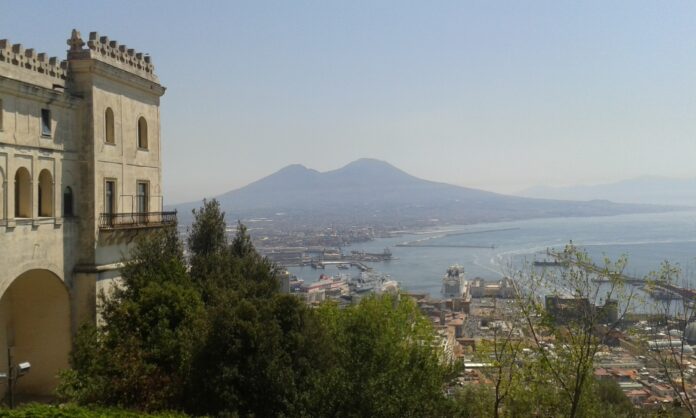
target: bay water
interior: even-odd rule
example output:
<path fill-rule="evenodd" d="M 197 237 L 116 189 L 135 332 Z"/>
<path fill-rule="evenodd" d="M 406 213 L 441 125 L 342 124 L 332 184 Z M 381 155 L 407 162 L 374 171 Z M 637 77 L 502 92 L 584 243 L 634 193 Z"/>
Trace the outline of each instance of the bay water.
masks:
<path fill-rule="evenodd" d="M 696 210 L 654 214 L 639 214 L 599 217 L 539 219 L 444 227 L 432 230 L 379 239 L 342 248 L 344 253 L 356 250 L 379 253 L 388 247 L 393 254 L 394 260 L 377 263 L 365 263 L 379 273 L 389 274 L 393 280 L 397 280 L 405 291 L 430 293 L 434 297 L 440 296 L 442 278 L 450 265 L 459 264 L 464 266 L 468 278 L 480 277 L 495 280 L 523 268 L 534 260 L 547 260 L 546 249 L 561 249 L 570 242 L 586 250 L 599 265 L 605 256 L 614 260 L 624 254 L 629 258 L 625 273 L 630 276 L 641 277 L 660 268 L 663 259 L 680 265 L 686 279 L 696 285 Z M 320 274 L 346 273 L 356 277 L 359 273 L 354 269 L 342 271 L 328 265 L 325 271 L 305 267 L 289 267 L 289 271 L 307 282 L 316 281 Z M 404 243 L 423 245 L 418 247 L 396 246 Z"/>

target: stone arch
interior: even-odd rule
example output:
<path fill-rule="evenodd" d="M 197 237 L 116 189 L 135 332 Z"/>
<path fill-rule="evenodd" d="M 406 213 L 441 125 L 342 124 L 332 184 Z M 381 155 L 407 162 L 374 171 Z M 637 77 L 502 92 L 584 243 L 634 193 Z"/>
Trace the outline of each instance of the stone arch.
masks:
<path fill-rule="evenodd" d="M 68 359 L 71 346 L 71 313 L 69 292 L 64 282 L 54 272 L 44 269 L 33 269 L 25 271 L 7 285 L 0 299 L 0 370 L 8 373 L 8 359 L 11 354 L 13 364 L 26 361 L 31 363 L 31 372 L 20 378 L 16 386 L 15 393 L 20 394 L 50 396 L 58 382 L 57 375 L 59 371 L 69 367 Z M 6 381 L 1 381 L 0 386 L 3 390 L 7 389 Z"/>
<path fill-rule="evenodd" d="M 42 217 L 51 217 L 54 213 L 54 208 L 53 177 L 48 169 L 42 169 L 39 175 L 38 192 L 38 215 Z"/>
<path fill-rule="evenodd" d="M 14 183 L 15 187 L 15 207 L 14 218 L 32 218 L 32 206 L 31 202 L 32 198 L 31 183 L 31 176 L 28 169 L 24 167 L 20 167 L 15 174 L 15 179 Z"/>

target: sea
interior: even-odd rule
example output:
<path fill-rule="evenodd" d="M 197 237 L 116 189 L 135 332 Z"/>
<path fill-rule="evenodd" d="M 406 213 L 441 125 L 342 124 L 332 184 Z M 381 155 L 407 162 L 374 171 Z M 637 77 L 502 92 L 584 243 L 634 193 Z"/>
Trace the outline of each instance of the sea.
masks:
<path fill-rule="evenodd" d="M 681 267 L 683 279 L 692 285 L 696 285 L 696 210 L 653 214 L 637 214 L 595 217 L 550 218 L 443 227 L 425 231 L 405 233 L 401 235 L 343 247 L 342 251 L 347 254 L 354 250 L 378 253 L 389 247 L 394 259 L 385 262 L 367 263 L 375 272 L 391 276 L 406 291 L 431 294 L 434 298 L 440 296 L 442 279 L 448 267 L 455 264 L 463 265 L 468 279 L 478 277 L 495 280 L 528 267 L 535 260 L 550 260 L 546 253 L 550 249 L 559 250 L 571 243 L 587 251 L 596 263 L 602 264 L 604 257 L 615 260 L 624 255 L 629 259 L 624 273 L 633 277 L 641 277 L 660 269 L 661 263 L 666 260 Z M 318 270 L 306 266 L 287 268 L 291 273 L 309 283 L 318 280 L 320 274 L 358 276 L 359 272 L 353 267 L 349 270 L 339 270 L 334 266 L 327 266 L 326 270 Z M 418 246 L 397 246 L 405 244 Z"/>

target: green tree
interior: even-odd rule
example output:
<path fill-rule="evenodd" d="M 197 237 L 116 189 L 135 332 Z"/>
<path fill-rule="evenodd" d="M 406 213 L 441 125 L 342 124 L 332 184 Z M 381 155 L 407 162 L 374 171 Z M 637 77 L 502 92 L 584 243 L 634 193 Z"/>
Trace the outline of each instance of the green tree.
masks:
<path fill-rule="evenodd" d="M 278 268 L 270 261 L 266 258 L 262 257 L 255 249 L 252 243 L 251 238 L 245 225 L 238 221 L 237 232 L 230 246 L 231 266 L 232 270 L 230 280 L 226 281 L 227 284 L 241 293 L 244 297 L 253 298 L 267 298 L 272 297 L 278 293 L 280 289 L 280 284 L 278 274 Z"/>
<path fill-rule="evenodd" d="M 229 279 L 229 271 L 231 267 L 229 246 L 226 234 L 225 214 L 221 211 L 219 203 L 216 199 L 208 201 L 204 199 L 202 208 L 193 209 L 194 221 L 188 232 L 187 245 L 189 253 L 190 277 L 198 285 L 204 301 L 208 304 L 215 297 L 219 289 L 225 287 L 225 281 Z"/>
<path fill-rule="evenodd" d="M 624 393 L 618 383 L 612 380 L 602 379 L 593 379 L 592 384 L 592 391 L 591 396 L 598 401 L 593 404 L 600 406 L 596 409 L 597 415 L 621 417 L 632 417 L 636 415 L 635 407 Z"/>
<path fill-rule="evenodd" d="M 387 417 L 416 416 L 443 416 L 448 410 L 449 403 L 444 396 L 444 386 L 452 369 L 441 363 L 437 351 L 437 340 L 429 320 L 423 316 L 418 307 L 412 299 L 395 295 L 366 297 L 358 305 L 342 309 L 331 303 L 324 304 L 317 310 L 331 340 L 334 361 L 324 372 L 320 384 L 322 391 L 312 415 L 317 416 L 352 417 L 372 416 Z"/>
<path fill-rule="evenodd" d="M 544 372 L 542 379 L 552 380 L 557 388 L 563 407 L 562 415 L 570 417 L 591 416 L 593 377 L 594 358 L 608 335 L 614 331 L 632 305 L 635 294 L 632 286 L 627 286 L 623 271 L 627 262 L 626 256 L 614 262 L 606 258 L 602 265 L 596 265 L 586 252 L 568 244 L 562 252 L 552 254 L 560 263 L 563 268 L 550 270 L 546 269 L 540 273 L 533 270 L 527 279 L 527 288 L 518 290 L 518 306 L 527 324 L 526 330 L 533 341 L 539 366 L 533 370 Z M 549 311 L 538 299 L 540 294 L 564 297 L 561 308 Z M 601 308 L 604 302 L 616 302 L 616 313 L 611 315 L 611 310 Z"/>
<path fill-rule="evenodd" d="M 327 343 L 319 329 L 313 326 L 313 313 L 297 298 L 287 295 L 276 295 L 266 300 L 241 298 L 233 291 L 225 298 L 229 303 L 213 309 L 211 313 L 210 335 L 196 362 L 196 371 L 192 384 L 193 391 L 191 410 L 198 413 L 249 416 L 293 416 L 304 415 L 319 375 L 326 364 L 322 351 Z"/>
<path fill-rule="evenodd" d="M 228 243 L 225 237 L 225 220 L 216 201 L 210 201 L 197 211 L 188 242 L 190 269 L 186 267 L 175 229 L 165 230 L 139 243 L 123 271 L 124 283 L 102 299 L 102 326 L 84 328 L 77 334 L 72 355 L 73 369 L 64 373 L 60 391 L 64 398 L 83 404 L 98 404 L 148 410 L 184 410 L 191 413 L 230 416 L 342 416 L 349 417 L 446 416 L 455 413 L 455 405 L 444 396 L 444 388 L 452 368 L 441 364 L 437 351 L 439 346 L 431 325 L 411 299 L 392 295 L 366 298 L 359 305 L 342 309 L 331 303 L 313 310 L 293 296 L 279 293 L 276 267 L 256 252 L 246 229 L 240 222 L 235 238 Z"/>
<path fill-rule="evenodd" d="M 495 403 L 495 397 L 493 392 L 489 386 L 484 384 L 470 384 L 463 387 L 456 392 L 454 399 L 454 410 L 452 415 L 464 418 L 487 418 L 492 417 L 492 407 Z"/>
<path fill-rule="evenodd" d="M 102 325 L 84 327 L 78 332 L 71 357 L 72 370 L 64 372 L 58 394 L 81 403 L 113 405 L 149 410 L 180 408 L 183 403 L 184 393 L 183 388 L 190 375 L 192 358 L 200 345 L 205 328 L 205 313 L 200 296 L 187 275 L 181 248 L 175 228 L 162 231 L 138 243 L 123 271 L 123 284 L 114 287 L 110 294 L 100 296 Z"/>
<path fill-rule="evenodd" d="M 276 267 L 255 250 L 246 227 L 239 221 L 236 235 L 230 244 L 221 239 L 226 225 L 217 201 L 210 201 L 196 213 L 196 219 L 189 240 L 191 272 L 205 297 L 209 331 L 205 342 L 194 362 L 195 372 L 189 384 L 189 409 L 195 413 L 252 416 L 292 416 L 303 415 L 309 401 L 316 376 L 322 368 L 323 351 L 327 345 L 314 314 L 296 297 L 280 294 Z M 204 243 L 210 237 L 216 243 Z M 194 264 L 199 267 L 194 271 Z"/>
<path fill-rule="evenodd" d="M 505 329 L 497 324 L 493 328 L 493 336 L 491 341 L 482 341 L 477 346 L 476 357 L 480 362 L 490 364 L 485 373 L 492 380 L 493 392 L 493 400 L 488 405 L 490 409 L 487 415 L 497 418 L 501 415 L 501 410 L 511 393 L 514 387 L 520 384 L 520 369 L 522 365 L 524 343 L 519 333 L 520 329 L 518 319 L 509 314 L 499 317 L 509 326 Z"/>

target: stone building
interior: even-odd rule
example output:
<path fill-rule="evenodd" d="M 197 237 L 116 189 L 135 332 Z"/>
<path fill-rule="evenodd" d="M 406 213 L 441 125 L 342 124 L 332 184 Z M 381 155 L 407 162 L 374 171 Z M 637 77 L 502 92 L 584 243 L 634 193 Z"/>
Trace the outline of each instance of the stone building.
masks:
<path fill-rule="evenodd" d="M 26 361 L 31 363 L 31 371 L 19 380 L 15 391 L 36 395 L 50 394 L 57 382 L 55 373 L 67 367 L 72 335 L 81 323 L 96 320 L 96 296 L 101 289 L 108 290 L 119 278 L 123 259 L 138 236 L 175 223 L 177 214 L 163 212 L 161 190 L 160 97 L 166 92 L 156 76 L 150 57 L 93 32 L 85 42 L 75 29 L 68 41 L 67 60 L 58 60 L 6 40 L 0 40 L 0 372 L 7 372 L 10 364 Z M 0 391 L 6 391 L 7 380 L 0 380 Z"/>
<path fill-rule="evenodd" d="M 514 298 L 515 296 L 515 286 L 513 280 L 507 277 L 493 283 L 487 283 L 484 279 L 477 277 L 472 281 L 470 288 L 471 297 L 478 298 L 491 297 L 507 299 Z"/>

